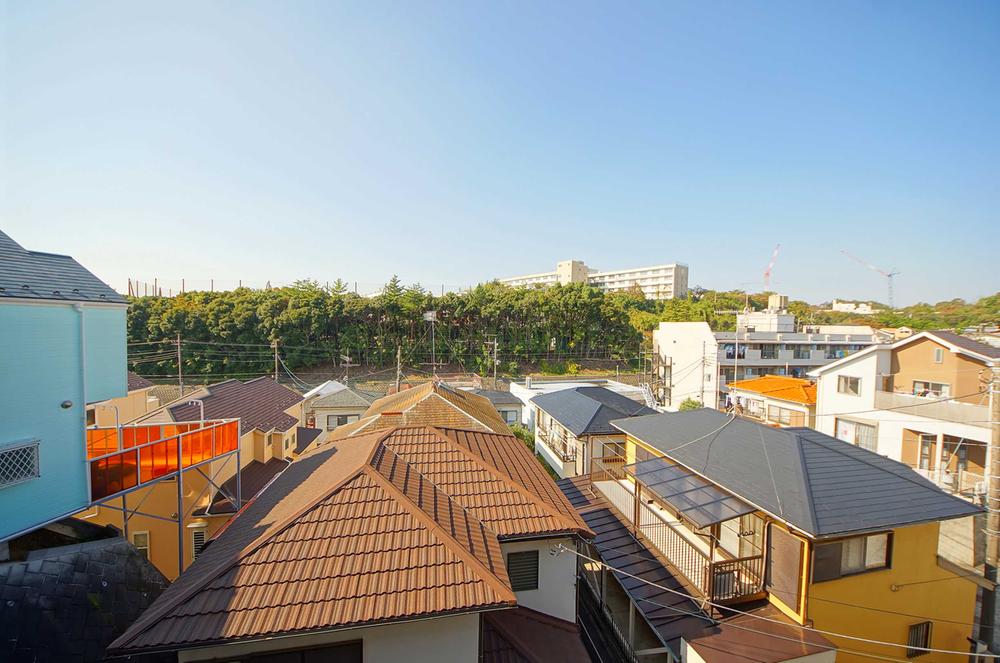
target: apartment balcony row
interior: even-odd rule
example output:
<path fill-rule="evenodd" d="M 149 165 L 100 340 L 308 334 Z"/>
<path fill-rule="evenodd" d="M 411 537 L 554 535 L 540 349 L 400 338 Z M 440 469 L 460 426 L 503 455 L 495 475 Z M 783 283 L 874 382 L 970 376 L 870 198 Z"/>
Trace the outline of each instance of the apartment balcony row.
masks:
<path fill-rule="evenodd" d="M 592 484 L 614 507 L 636 537 L 647 541 L 686 582 L 694 592 L 714 603 L 729 604 L 758 599 L 764 596 L 765 559 L 760 542 L 753 539 L 763 531 L 763 522 L 754 532 L 740 526 L 741 517 L 754 517 L 752 508 L 706 483 L 696 491 L 703 495 L 711 494 L 715 513 L 721 511 L 732 517 L 721 520 L 711 517 L 707 510 L 693 516 L 691 511 L 681 514 L 660 495 L 671 495 L 655 483 L 657 477 L 688 484 L 699 479 L 662 459 L 652 459 L 664 462 L 646 480 L 653 479 L 649 485 L 645 483 L 636 468 L 651 461 L 629 466 L 618 456 L 593 459 Z M 719 544 L 728 535 L 730 546 L 750 554 L 733 554 Z M 686 497 L 680 497 L 680 503 L 690 504 Z"/>
<path fill-rule="evenodd" d="M 957 401 L 942 401 L 943 395 L 919 396 L 907 393 L 877 390 L 875 394 L 875 408 L 893 410 L 926 418 L 965 424 L 989 429 L 990 415 L 989 408 L 984 405 L 978 405 Z"/>
<path fill-rule="evenodd" d="M 814 349 L 806 351 L 802 350 L 772 350 L 741 346 L 738 352 L 734 349 L 726 348 L 720 348 L 718 352 L 719 362 L 723 365 L 733 365 L 737 360 L 741 363 L 752 363 L 756 365 L 773 365 L 777 366 L 787 364 L 807 366 L 813 366 L 844 357 L 856 351 L 837 348 Z"/>
<path fill-rule="evenodd" d="M 875 334 L 812 333 L 769 331 L 740 331 L 739 336 L 739 344 L 768 343 L 840 343 L 869 344 L 877 342 L 878 338 Z M 737 336 L 736 332 L 715 332 L 715 337 L 719 343 L 735 343 Z"/>

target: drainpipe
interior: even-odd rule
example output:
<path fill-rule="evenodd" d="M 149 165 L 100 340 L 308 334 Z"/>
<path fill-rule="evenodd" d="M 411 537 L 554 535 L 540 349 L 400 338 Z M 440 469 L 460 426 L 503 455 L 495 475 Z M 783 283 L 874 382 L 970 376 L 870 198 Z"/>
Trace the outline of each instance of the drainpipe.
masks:
<path fill-rule="evenodd" d="M 86 480 L 86 503 L 91 504 L 92 490 L 89 459 L 86 441 L 86 413 L 87 397 L 86 380 L 87 376 L 86 355 L 86 342 L 85 313 L 83 304 L 77 303 L 72 306 L 79 315 L 80 352 L 81 396 L 82 402 L 80 407 L 82 415 L 81 428 L 83 432 L 84 472 Z"/>

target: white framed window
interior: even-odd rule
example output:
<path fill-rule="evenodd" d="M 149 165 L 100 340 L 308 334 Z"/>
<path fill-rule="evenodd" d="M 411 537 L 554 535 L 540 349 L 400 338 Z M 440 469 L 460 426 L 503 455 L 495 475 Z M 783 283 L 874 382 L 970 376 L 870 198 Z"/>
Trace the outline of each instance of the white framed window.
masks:
<path fill-rule="evenodd" d="M 940 383 L 928 381 L 915 380 L 913 383 L 912 394 L 918 396 L 937 398 L 946 398 L 950 397 L 950 385 L 945 383 Z"/>
<path fill-rule="evenodd" d="M 838 376 L 838 393 L 859 396 L 860 394 L 860 378 L 848 376 Z"/>
<path fill-rule="evenodd" d="M 500 413 L 505 423 L 509 425 L 517 423 L 518 419 L 516 410 L 501 410 Z"/>
<path fill-rule="evenodd" d="M 934 348 L 934 363 L 939 364 L 943 364 L 944 352 L 944 348 Z"/>
<path fill-rule="evenodd" d="M 837 418 L 835 424 L 835 428 L 836 438 L 873 452 L 877 451 L 877 429 L 875 425 Z"/>
<path fill-rule="evenodd" d="M 147 531 L 136 531 L 131 534 L 132 544 L 143 557 L 149 560 L 150 550 L 150 533 Z"/>
<path fill-rule="evenodd" d="M 197 559 L 203 551 L 206 541 L 206 529 L 203 527 L 192 529 L 192 558 Z"/>
<path fill-rule="evenodd" d="M 34 439 L 0 447 L 0 488 L 19 484 L 40 477 L 40 464 L 39 441 Z"/>

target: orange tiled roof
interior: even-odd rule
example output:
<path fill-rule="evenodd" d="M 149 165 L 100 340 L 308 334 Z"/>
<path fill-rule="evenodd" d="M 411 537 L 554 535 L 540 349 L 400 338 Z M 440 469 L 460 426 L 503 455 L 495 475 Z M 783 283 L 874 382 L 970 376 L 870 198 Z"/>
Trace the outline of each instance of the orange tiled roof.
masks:
<path fill-rule="evenodd" d="M 811 405 L 816 405 L 816 384 L 808 380 L 786 376 L 766 375 L 757 378 L 727 383 L 728 388 L 752 392 L 777 399 Z"/>
<path fill-rule="evenodd" d="M 558 490 L 525 446 L 512 436 L 418 427 L 377 432 L 328 445 L 300 457 L 222 530 L 192 566 L 108 650 L 122 654 L 158 649 L 173 650 L 232 640 L 355 626 L 460 612 L 474 612 L 516 605 L 500 548 L 501 539 L 543 534 L 593 535 Z"/>
<path fill-rule="evenodd" d="M 416 387 L 385 396 L 375 401 L 358 421 L 338 427 L 332 435 L 332 439 L 341 439 L 360 434 L 401 426 L 435 425 L 507 434 L 511 432 L 492 404 L 487 398 L 467 391 L 454 389 L 440 382 L 429 382 Z"/>

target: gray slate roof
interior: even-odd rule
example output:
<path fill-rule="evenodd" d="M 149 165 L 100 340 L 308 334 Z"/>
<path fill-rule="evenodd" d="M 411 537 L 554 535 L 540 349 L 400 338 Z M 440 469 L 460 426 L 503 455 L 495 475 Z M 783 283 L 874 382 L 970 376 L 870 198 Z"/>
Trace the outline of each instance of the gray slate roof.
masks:
<path fill-rule="evenodd" d="M 669 458 L 712 481 L 737 496 L 814 537 L 821 538 L 978 514 L 982 509 L 945 492 L 903 464 L 808 428 L 773 428 L 740 418 L 732 419 L 724 413 L 706 408 L 695 410 L 616 420 L 614 426 L 664 453 Z"/>
<path fill-rule="evenodd" d="M 311 403 L 311 407 L 355 407 L 365 410 L 369 407 L 374 399 L 367 394 L 356 391 L 350 388 L 345 388 L 330 394 L 320 397 Z"/>
<path fill-rule="evenodd" d="M 155 386 L 155 384 L 149 380 L 131 371 L 127 371 L 127 389 L 129 392 L 140 389 L 151 388 Z"/>
<path fill-rule="evenodd" d="M 125 304 L 127 300 L 69 256 L 26 250 L 2 231 L 0 231 L 0 298 L 13 299 L 47 299 L 52 300 L 106 302 Z"/>
<path fill-rule="evenodd" d="M 992 359 L 1000 359 L 1000 349 L 950 331 L 935 330 L 928 333 L 935 336 L 942 340 L 968 351 L 988 357 Z"/>
<path fill-rule="evenodd" d="M 480 389 L 475 389 L 471 391 L 478 395 L 483 396 L 489 400 L 495 405 L 511 405 L 522 406 L 523 402 L 516 396 L 507 391 Z"/>
<path fill-rule="evenodd" d="M 575 435 L 611 434 L 619 432 L 609 423 L 616 419 L 654 414 L 656 411 L 611 390 L 601 387 L 577 387 L 538 395 L 530 400 Z"/>

